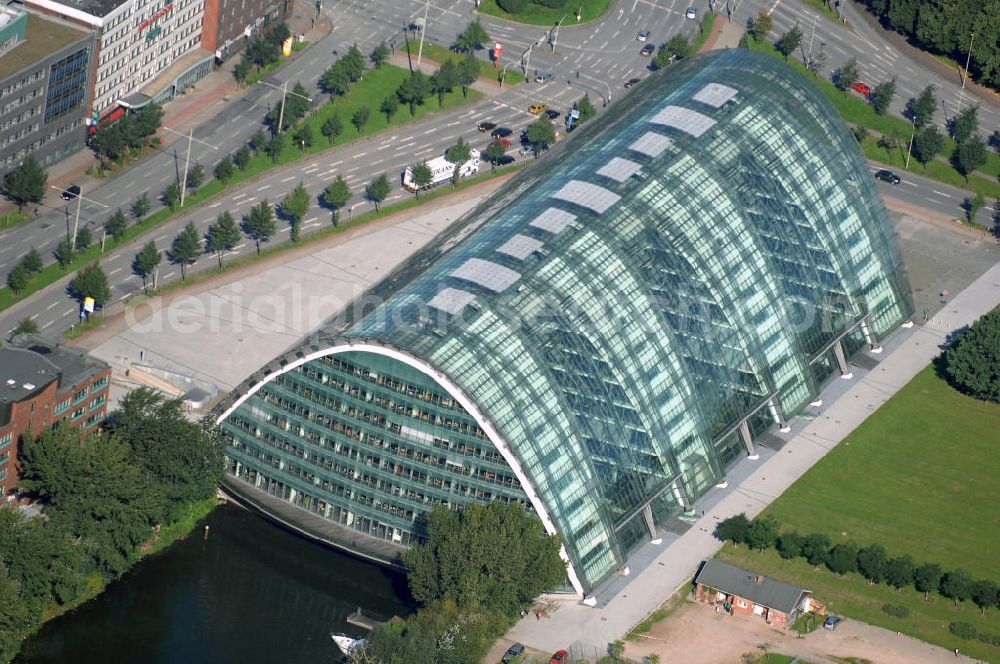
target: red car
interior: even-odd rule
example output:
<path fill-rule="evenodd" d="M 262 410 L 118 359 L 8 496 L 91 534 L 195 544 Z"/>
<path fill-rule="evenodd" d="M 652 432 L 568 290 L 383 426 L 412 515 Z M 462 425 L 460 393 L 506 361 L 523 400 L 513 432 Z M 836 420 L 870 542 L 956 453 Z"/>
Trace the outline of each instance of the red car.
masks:
<path fill-rule="evenodd" d="M 513 145 L 512 141 L 506 138 L 498 138 L 492 142 L 498 144 L 505 149 L 510 149 Z"/>
<path fill-rule="evenodd" d="M 871 94 L 871 87 L 867 84 L 859 81 L 851 82 L 851 89 L 860 94 L 866 97 Z"/>
<path fill-rule="evenodd" d="M 569 655 L 568 651 L 564 650 L 559 650 L 554 654 L 550 660 L 550 664 L 564 664 L 567 660 Z"/>

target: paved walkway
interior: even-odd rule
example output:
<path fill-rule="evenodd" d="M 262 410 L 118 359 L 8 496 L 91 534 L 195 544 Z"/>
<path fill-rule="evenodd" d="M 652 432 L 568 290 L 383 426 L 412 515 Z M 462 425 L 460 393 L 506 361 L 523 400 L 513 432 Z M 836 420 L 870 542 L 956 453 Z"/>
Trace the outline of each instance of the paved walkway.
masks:
<path fill-rule="evenodd" d="M 1000 264 L 997 264 L 960 293 L 924 326 L 902 331 L 897 336 L 898 345 L 888 344 L 879 366 L 849 385 L 839 398 L 829 400 L 822 415 L 812 420 L 778 452 L 760 461 L 756 471 L 738 483 L 732 481 L 730 491 L 704 513 L 693 527 L 681 536 L 665 543 L 662 551 L 651 564 L 633 574 L 627 587 L 605 602 L 598 596 L 599 608 L 591 608 L 570 600 L 564 603 L 546 619 L 539 621 L 532 616 L 519 622 L 507 633 L 509 638 L 543 650 L 556 650 L 578 642 L 583 650 L 601 647 L 619 638 L 653 611 L 679 588 L 689 583 L 699 563 L 714 554 L 722 544 L 712 534 L 719 521 L 741 512 L 754 517 L 929 363 L 939 352 L 947 336 L 1000 304 Z M 831 391 L 840 391 L 846 381 L 835 381 Z"/>

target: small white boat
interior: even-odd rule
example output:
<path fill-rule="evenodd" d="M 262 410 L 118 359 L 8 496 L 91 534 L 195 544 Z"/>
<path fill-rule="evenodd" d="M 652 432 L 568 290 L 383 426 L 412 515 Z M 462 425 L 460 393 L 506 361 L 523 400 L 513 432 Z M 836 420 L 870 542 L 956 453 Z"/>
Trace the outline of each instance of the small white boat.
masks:
<path fill-rule="evenodd" d="M 332 633 L 331 638 L 341 650 L 345 656 L 350 656 L 365 645 L 366 641 L 343 633 Z"/>

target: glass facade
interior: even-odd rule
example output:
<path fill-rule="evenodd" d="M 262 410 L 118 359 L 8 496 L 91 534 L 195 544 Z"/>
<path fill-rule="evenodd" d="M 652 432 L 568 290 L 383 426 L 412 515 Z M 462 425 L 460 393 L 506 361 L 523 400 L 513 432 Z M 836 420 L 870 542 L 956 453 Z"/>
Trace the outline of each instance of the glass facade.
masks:
<path fill-rule="evenodd" d="M 253 376 L 220 407 L 229 442 L 230 475 L 344 524 L 405 545 L 421 535 L 418 517 L 436 504 L 460 505 L 471 500 L 515 500 L 534 510 L 549 530 L 563 533 L 573 586 L 586 594 L 626 564 L 628 551 L 717 482 L 760 433 L 804 407 L 838 367 L 836 352 L 853 353 L 883 337 L 913 313 L 909 289 L 888 220 L 856 142 L 828 102 L 801 75 L 778 61 L 737 49 L 687 59 L 647 79 L 623 100 L 530 167 L 368 293 L 359 313 L 331 322 L 310 342 Z"/>
<path fill-rule="evenodd" d="M 90 52 L 88 46 L 51 65 L 49 76 L 49 83 L 45 111 L 45 122 L 48 122 L 80 107 L 84 102 L 89 82 L 88 73 Z"/>

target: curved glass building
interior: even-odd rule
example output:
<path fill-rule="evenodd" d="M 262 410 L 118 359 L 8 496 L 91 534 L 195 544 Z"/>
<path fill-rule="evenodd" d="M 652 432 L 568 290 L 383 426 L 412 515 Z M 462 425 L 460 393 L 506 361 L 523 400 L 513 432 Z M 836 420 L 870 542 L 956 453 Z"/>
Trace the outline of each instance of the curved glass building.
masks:
<path fill-rule="evenodd" d="M 365 302 L 250 378 L 219 409 L 228 447 L 230 489 L 297 527 L 369 556 L 386 559 L 421 536 L 420 516 L 438 504 L 457 506 L 473 501 L 514 500 L 537 514 L 549 531 L 563 534 L 571 584 L 584 595 L 625 565 L 630 551 L 723 478 L 730 463 L 754 451 L 755 439 L 815 399 L 825 379 L 847 370 L 846 358 L 883 337 L 911 314 L 912 304 L 892 230 L 856 141 L 825 98 L 799 74 L 778 60 L 730 49 L 686 60 L 646 79 L 623 100 L 528 168 L 366 295 Z"/>

